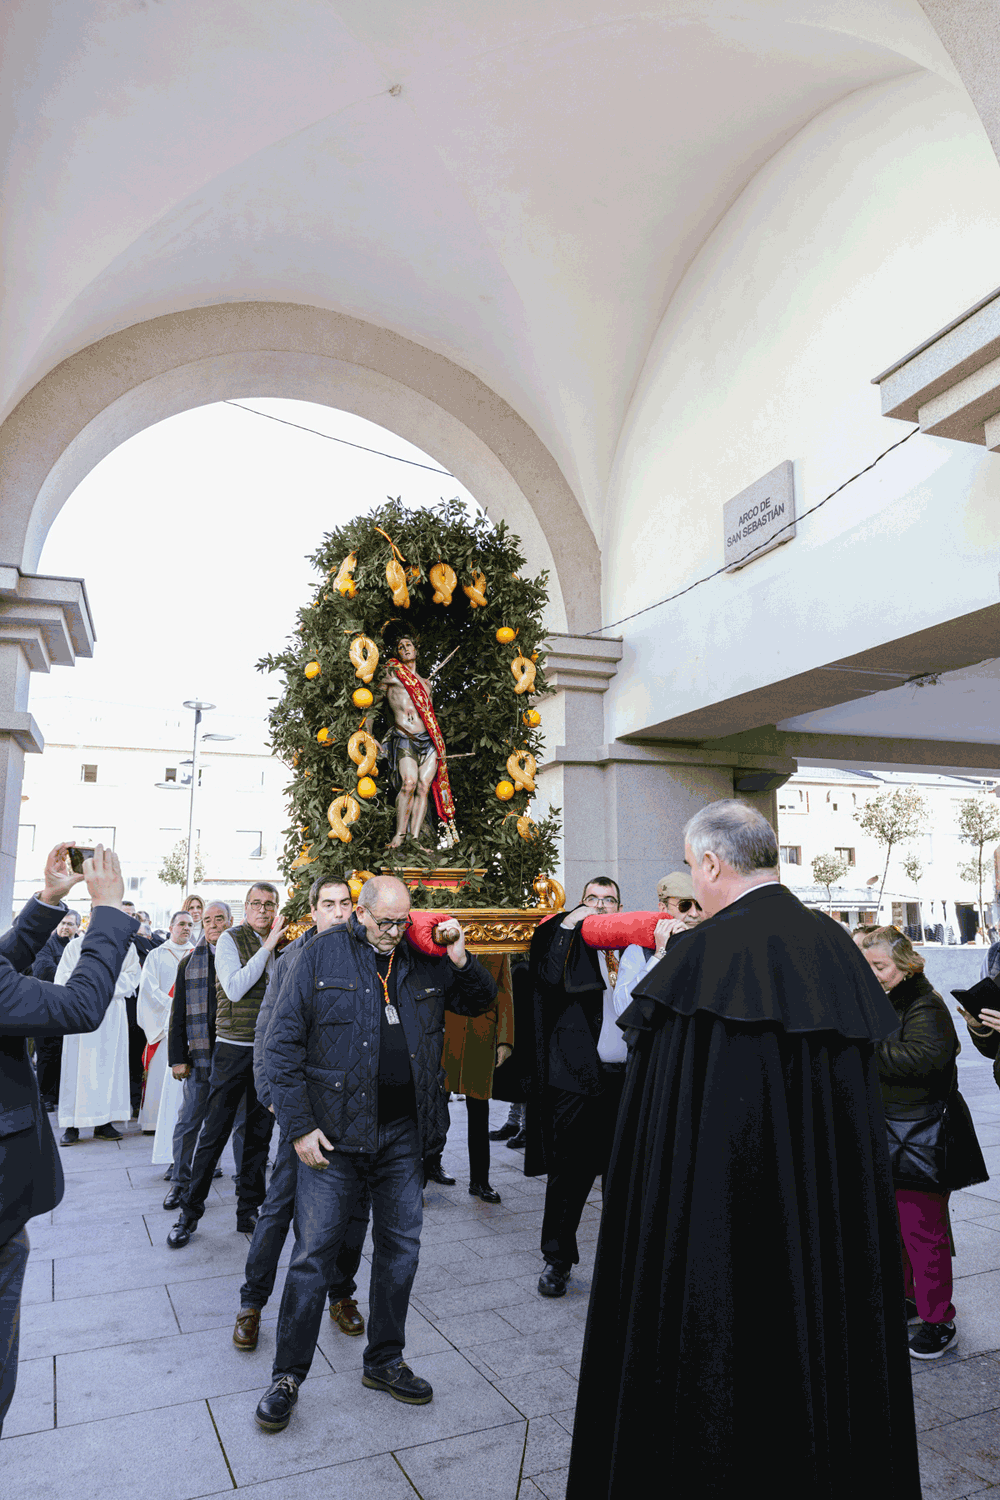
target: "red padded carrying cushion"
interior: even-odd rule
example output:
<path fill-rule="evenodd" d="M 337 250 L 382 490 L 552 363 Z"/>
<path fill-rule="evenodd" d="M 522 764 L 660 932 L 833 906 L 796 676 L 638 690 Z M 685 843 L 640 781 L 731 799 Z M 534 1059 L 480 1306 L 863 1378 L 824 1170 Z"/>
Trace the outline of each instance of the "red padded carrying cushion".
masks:
<path fill-rule="evenodd" d="M 447 952 L 445 947 L 435 942 L 433 938 L 433 928 L 450 919 L 451 914 L 444 910 L 426 911 L 411 911 L 411 924 L 407 934 L 409 942 L 419 951 L 432 956 L 443 957 Z"/>
<path fill-rule="evenodd" d="M 655 944 L 654 933 L 656 924 L 665 918 L 665 914 L 659 911 L 654 913 L 642 912 L 624 912 L 588 915 L 581 924 L 583 939 L 587 946 L 600 949 L 623 948 L 635 944 L 652 950 Z"/>

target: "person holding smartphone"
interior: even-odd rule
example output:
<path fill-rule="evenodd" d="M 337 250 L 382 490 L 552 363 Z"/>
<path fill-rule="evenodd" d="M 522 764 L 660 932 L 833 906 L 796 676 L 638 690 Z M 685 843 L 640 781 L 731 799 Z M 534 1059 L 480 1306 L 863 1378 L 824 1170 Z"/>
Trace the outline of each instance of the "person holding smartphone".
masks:
<path fill-rule="evenodd" d="M 91 1032 L 99 1027 L 113 997 L 115 983 L 136 926 L 120 909 L 124 889 L 119 863 L 113 851 L 97 846 L 79 874 L 68 866 L 69 844 L 57 844 L 47 857 L 41 890 L 24 906 L 11 929 L 0 938 L 0 1207 L 0 1430 L 14 1394 L 17 1368 L 20 1301 L 29 1250 L 27 1220 L 53 1209 L 63 1196 L 64 1184 L 61 1166 L 27 1049 L 27 1039 Z M 85 879 L 92 904 L 91 922 L 82 940 L 79 961 L 65 986 L 18 973 L 31 962 L 67 913 L 64 897 L 80 879 Z"/>

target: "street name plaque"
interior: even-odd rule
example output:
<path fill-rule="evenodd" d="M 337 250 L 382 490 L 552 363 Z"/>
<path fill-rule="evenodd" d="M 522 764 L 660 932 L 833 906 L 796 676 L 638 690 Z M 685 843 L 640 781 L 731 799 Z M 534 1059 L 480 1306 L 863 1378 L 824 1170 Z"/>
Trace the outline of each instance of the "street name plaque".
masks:
<path fill-rule="evenodd" d="M 795 536 L 795 499 L 793 462 L 786 460 L 725 504 L 723 509 L 725 558 L 726 572 L 733 572 Z"/>

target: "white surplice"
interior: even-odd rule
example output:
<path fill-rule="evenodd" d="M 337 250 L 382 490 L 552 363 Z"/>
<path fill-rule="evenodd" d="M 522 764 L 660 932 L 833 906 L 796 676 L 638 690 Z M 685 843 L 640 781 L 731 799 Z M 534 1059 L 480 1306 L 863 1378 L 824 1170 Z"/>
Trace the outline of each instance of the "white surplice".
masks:
<path fill-rule="evenodd" d="M 139 1118 L 140 1129 L 148 1133 L 156 1130 L 161 1096 L 167 1068 L 168 1047 L 166 1038 L 177 971 L 181 959 L 193 949 L 191 944 L 176 944 L 169 940 L 149 952 L 143 967 L 137 1003 L 137 1021 L 144 1031 L 149 1045 L 160 1043 L 148 1067 L 142 1107 Z"/>
<path fill-rule="evenodd" d="M 63 1044 L 58 1110 L 58 1123 L 61 1128 L 97 1126 L 113 1121 L 128 1121 L 131 1117 L 128 1059 L 128 1024 L 125 997 L 135 992 L 140 982 L 140 963 L 134 947 L 129 945 L 116 983 L 113 998 L 98 1029 L 94 1032 L 64 1036 Z M 65 984 L 79 959 L 84 933 L 68 941 L 55 975 L 55 984 Z"/>

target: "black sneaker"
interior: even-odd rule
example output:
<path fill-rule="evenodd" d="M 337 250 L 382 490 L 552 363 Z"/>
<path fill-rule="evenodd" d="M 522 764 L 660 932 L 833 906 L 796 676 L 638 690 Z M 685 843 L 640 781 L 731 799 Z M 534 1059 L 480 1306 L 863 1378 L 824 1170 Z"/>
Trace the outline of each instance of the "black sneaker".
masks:
<path fill-rule="evenodd" d="M 919 1328 L 913 1338 L 909 1340 L 909 1350 L 912 1357 L 926 1360 L 940 1358 L 948 1348 L 954 1345 L 957 1340 L 957 1333 L 954 1323 L 943 1323 L 933 1324 L 922 1321 Z"/>
<path fill-rule="evenodd" d="M 285 1375 L 276 1380 L 258 1403 L 255 1413 L 255 1419 L 258 1425 L 266 1431 L 277 1432 L 287 1427 L 298 1396 L 298 1382 L 293 1376 Z"/>
<path fill-rule="evenodd" d="M 400 1358 L 386 1366 L 371 1370 L 365 1369 L 362 1378 L 363 1386 L 386 1391 L 397 1400 L 409 1404 L 427 1404 L 432 1401 L 433 1391 L 429 1382 L 415 1375 Z"/>
<path fill-rule="evenodd" d="M 94 1139 L 98 1140 L 113 1141 L 120 1141 L 124 1136 L 110 1122 L 94 1129 Z"/>

